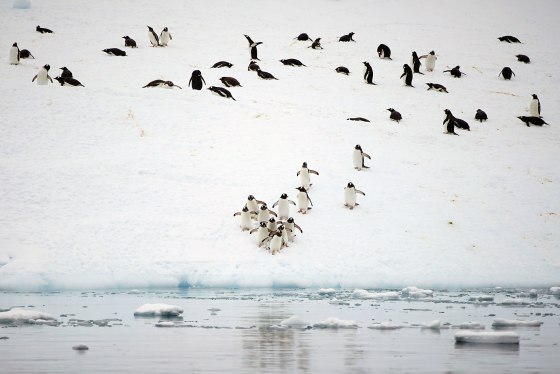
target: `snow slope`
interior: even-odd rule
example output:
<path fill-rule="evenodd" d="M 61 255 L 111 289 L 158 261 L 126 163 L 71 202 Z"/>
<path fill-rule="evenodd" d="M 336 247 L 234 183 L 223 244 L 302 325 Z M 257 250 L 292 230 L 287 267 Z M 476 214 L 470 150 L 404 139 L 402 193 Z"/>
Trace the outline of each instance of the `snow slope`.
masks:
<path fill-rule="evenodd" d="M 0 65 L 2 83 L 0 155 L 0 289 L 38 290 L 165 286 L 286 286 L 375 288 L 415 286 L 434 288 L 496 285 L 556 286 L 560 283 L 559 218 L 559 71 L 555 37 L 560 31 L 556 18 L 559 5 L 552 1 L 471 1 L 459 4 L 437 0 L 417 1 L 222 1 L 186 2 L 170 0 L 154 8 L 152 2 L 74 1 L 32 1 L 30 9 L 14 9 L 9 1 L 1 5 L 3 61 Z M 256 247 L 256 238 L 240 231 L 234 212 L 240 211 L 250 193 L 272 205 L 284 191 L 295 201 L 298 171 L 303 161 L 319 172 L 309 193 L 315 205 L 308 215 L 292 214 L 304 232 L 276 257 Z M 199 68 L 208 85 L 220 86 L 220 76 L 235 76 L 244 87 L 230 89 L 237 102 L 187 88 L 190 73 Z M 422 55 L 434 49 L 439 57 L 434 72 L 413 76 L 415 88 L 405 87 L 399 77 L 413 50 Z M 53 79 L 66 65 L 86 87 L 39 86 L 30 82 L 39 67 L 49 63 Z M 266 82 L 247 70 L 249 53 L 243 33 L 264 44 L 259 46 L 260 66 L 280 79 Z M 532 93 L 539 95 L 548 127 L 526 127 L 515 117 L 527 114 Z M 447 108 L 470 123 L 472 131 L 451 136 L 443 134 L 443 110 Z M 146 24 L 158 31 L 167 26 L 174 38 L 166 48 L 149 48 Z M 350 181 L 366 194 L 352 212 L 343 207 L 344 187 Z M 351 152 L 358 142 L 372 157 L 369 170 L 352 170 Z M 37 57 L 14 66 L 8 64 L 8 50 L 14 41 Z M 136 39 L 139 49 L 126 49 L 128 57 L 107 56 L 100 50 L 113 47 L 124 49 L 123 35 Z M 303 32 L 322 38 L 323 50 L 314 50 L 292 38 Z M 184 89 L 140 88 L 153 79 L 171 80 Z M 372 63 L 376 86 L 366 85 L 361 77 L 364 60 Z M 393 61 L 378 59 L 375 50 L 380 42 L 391 46 Z M 445 84 L 450 94 L 426 91 L 425 81 Z M 458 80 L 441 72 L 457 65 L 468 75 Z M 510 82 L 498 79 L 499 71 L 509 65 L 517 75 Z M 308 67 L 296 68 L 281 65 L 280 58 L 298 58 Z M 489 121 L 480 125 L 472 119 L 477 108 L 487 111 Z M 400 111 L 404 119 L 399 125 L 389 120 L 389 106 Z M 500 43 L 497 36 L 516 35 L 524 44 Z M 356 43 L 338 43 L 338 36 L 354 31 Z M 235 64 L 231 69 L 208 69 L 220 59 Z M 35 33 L 36 24 L 56 31 L 53 35 Z M 348 77 L 333 72 L 341 64 L 351 69 Z M 513 55 L 527 54 L 533 63 L 521 64 Z M 345 121 L 354 116 L 367 117 L 372 123 Z"/>

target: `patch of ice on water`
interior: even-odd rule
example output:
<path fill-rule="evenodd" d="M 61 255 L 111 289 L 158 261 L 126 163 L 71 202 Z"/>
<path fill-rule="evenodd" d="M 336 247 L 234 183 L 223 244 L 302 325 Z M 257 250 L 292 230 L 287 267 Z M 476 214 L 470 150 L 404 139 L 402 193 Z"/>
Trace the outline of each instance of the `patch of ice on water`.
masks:
<path fill-rule="evenodd" d="M 551 292 L 549 293 L 556 295 L 560 295 L 560 287 L 556 286 L 552 286 L 554 287 L 550 287 L 549 291 Z"/>
<path fill-rule="evenodd" d="M 413 286 L 408 286 L 410 287 L 406 287 L 401 290 L 401 294 L 403 297 L 414 298 L 423 298 L 432 297 L 433 295 L 433 291 L 428 289 L 423 289 Z"/>
<path fill-rule="evenodd" d="M 307 328 L 309 325 L 309 323 L 300 317 L 296 315 L 294 315 L 280 322 L 280 326 L 285 326 L 295 328 Z"/>
<path fill-rule="evenodd" d="M 518 299 L 510 298 L 509 299 L 505 299 L 497 304 L 500 304 L 498 305 L 513 306 L 520 306 L 527 305 L 529 304 L 522 299 Z"/>
<path fill-rule="evenodd" d="M 89 347 L 88 346 L 83 344 L 78 344 L 80 345 L 76 345 L 71 348 L 74 350 L 78 350 L 80 351 L 89 350 Z"/>
<path fill-rule="evenodd" d="M 317 293 L 320 295 L 332 295 L 336 293 L 336 290 L 333 288 L 322 288 L 317 291 Z"/>
<path fill-rule="evenodd" d="M 0 323 L 6 324 L 7 323 L 18 323 L 41 324 L 49 324 L 58 323 L 56 319 L 50 314 L 34 310 L 25 309 L 21 308 L 14 308 L 8 311 L 0 312 Z"/>
<path fill-rule="evenodd" d="M 520 320 L 500 319 L 494 319 L 494 321 L 492 324 L 493 327 L 515 327 L 522 326 L 537 327 L 542 325 L 543 323 L 542 321 L 532 320 Z"/>
<path fill-rule="evenodd" d="M 132 289 L 128 291 L 127 294 L 142 294 L 143 292 L 137 289 Z"/>
<path fill-rule="evenodd" d="M 370 329 L 381 330 L 394 330 L 403 328 L 403 325 L 393 323 L 393 322 L 386 321 L 386 322 L 377 323 L 367 327 Z"/>
<path fill-rule="evenodd" d="M 160 303 L 156 304 L 145 304 L 139 307 L 134 313 L 135 316 L 178 316 L 183 313 L 183 309 L 178 306 Z"/>
<path fill-rule="evenodd" d="M 213 308 L 210 308 L 207 310 L 214 313 L 215 312 L 221 311 L 221 309 L 219 308 L 211 307 Z"/>
<path fill-rule="evenodd" d="M 470 301 L 486 302 L 490 302 L 494 301 L 494 295 L 479 295 L 481 296 L 470 297 L 469 300 Z"/>
<path fill-rule="evenodd" d="M 455 341 L 458 343 L 464 343 L 487 344 L 519 344 L 519 336 L 517 333 L 509 331 L 503 332 L 478 332 L 466 330 L 462 330 L 455 334 Z"/>
<path fill-rule="evenodd" d="M 313 328 L 322 329 L 357 329 L 358 327 L 356 321 L 350 320 L 342 320 L 335 317 L 330 317 L 320 323 L 313 324 Z"/>
<path fill-rule="evenodd" d="M 435 320 L 425 323 L 421 323 L 421 325 L 420 325 L 422 329 L 426 329 L 439 330 L 441 327 L 441 321 L 439 320 Z"/>
<path fill-rule="evenodd" d="M 481 330 L 485 329 L 485 326 L 479 322 L 466 322 L 459 325 L 453 327 L 456 328 L 468 330 Z"/>
<path fill-rule="evenodd" d="M 359 299 L 398 299 L 399 297 L 399 293 L 397 292 L 392 291 L 382 292 L 370 292 L 366 290 L 362 289 L 355 289 L 353 292 L 353 297 Z"/>

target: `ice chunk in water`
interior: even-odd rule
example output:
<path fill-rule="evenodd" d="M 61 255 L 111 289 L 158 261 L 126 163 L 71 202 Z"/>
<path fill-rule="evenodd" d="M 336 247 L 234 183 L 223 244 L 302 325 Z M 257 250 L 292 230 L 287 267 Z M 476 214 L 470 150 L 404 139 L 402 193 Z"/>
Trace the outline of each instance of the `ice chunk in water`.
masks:
<path fill-rule="evenodd" d="M 356 321 L 350 320 L 343 320 L 333 317 L 329 317 L 324 321 L 320 323 L 313 324 L 313 328 L 324 329 L 357 329 L 358 327 Z"/>
<path fill-rule="evenodd" d="M 520 320 L 498 319 L 494 319 L 492 326 L 497 328 L 504 327 L 513 327 L 524 326 L 537 327 L 543 324 L 543 322 L 535 320 Z"/>
<path fill-rule="evenodd" d="M 78 344 L 80 345 L 76 345 L 71 348 L 74 350 L 82 351 L 86 350 L 89 350 L 89 347 L 88 346 L 83 344 Z"/>
<path fill-rule="evenodd" d="M 183 313 L 183 309 L 181 307 L 172 305 L 164 304 L 145 304 L 139 307 L 134 313 L 135 316 L 178 316 Z"/>
<path fill-rule="evenodd" d="M 467 329 L 480 330 L 485 329 L 485 326 L 479 322 L 466 322 L 456 326 L 460 329 Z"/>
<path fill-rule="evenodd" d="M 550 292 L 551 294 L 560 295 L 560 287 L 556 286 L 552 286 L 554 287 L 550 287 Z"/>
<path fill-rule="evenodd" d="M 300 317 L 296 315 L 294 315 L 280 322 L 280 325 L 289 327 L 298 328 L 305 328 L 310 325 L 309 324 L 309 323 L 305 321 Z"/>
<path fill-rule="evenodd" d="M 511 331 L 501 332 L 479 332 L 464 330 L 458 331 L 455 335 L 455 339 L 457 343 L 465 343 L 488 344 L 519 344 L 519 335 L 516 333 Z"/>
<path fill-rule="evenodd" d="M 47 324 L 46 321 L 50 322 L 49 323 L 58 321 L 54 317 L 49 314 L 39 311 L 20 308 L 14 308 L 8 311 L 0 312 L 0 323 L 26 323 Z"/>
<path fill-rule="evenodd" d="M 368 292 L 367 290 L 361 289 L 355 289 L 353 293 L 353 297 L 359 299 L 398 299 L 399 297 L 399 293 L 397 292 L 392 291 L 382 292 Z"/>
<path fill-rule="evenodd" d="M 439 330 L 441 327 L 441 321 L 439 320 L 433 320 L 433 321 L 426 323 L 421 323 L 421 327 L 422 329 L 426 329 Z"/>
<path fill-rule="evenodd" d="M 403 297 L 416 298 L 421 298 L 432 297 L 433 295 L 433 291 L 431 290 L 425 289 L 421 289 L 417 287 L 413 286 L 409 286 L 409 287 L 404 288 L 401 290 L 401 294 Z"/>
<path fill-rule="evenodd" d="M 404 326 L 390 322 L 386 321 L 388 322 L 383 322 L 368 326 L 369 329 L 382 330 L 393 330 L 400 329 Z"/>

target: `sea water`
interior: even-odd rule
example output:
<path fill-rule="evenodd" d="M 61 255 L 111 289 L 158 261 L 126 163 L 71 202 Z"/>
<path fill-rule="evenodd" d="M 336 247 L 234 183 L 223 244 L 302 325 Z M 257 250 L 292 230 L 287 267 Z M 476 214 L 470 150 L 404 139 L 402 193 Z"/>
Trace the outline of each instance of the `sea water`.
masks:
<path fill-rule="evenodd" d="M 437 291 L 432 294 L 381 293 L 351 290 L 269 289 L 192 289 L 38 293 L 0 293 L 0 310 L 21 307 L 51 314 L 59 322 L 55 325 L 0 323 L 0 373 L 82 373 L 97 372 L 172 373 L 176 372 L 253 373 L 438 373 L 560 373 L 560 299 L 540 289 L 537 297 L 529 297 L 528 290 L 492 290 Z M 477 321 L 485 327 L 484 331 L 497 331 L 491 325 L 497 318 L 542 321 L 542 326 L 513 328 L 520 335 L 520 344 L 456 344 L 454 337 L 460 324 Z M 162 303 L 180 306 L 184 311 L 180 318 L 134 317 L 134 310 L 147 303 Z M 71 349 L 78 344 L 87 345 L 88 350 Z M 395 329 L 378 329 L 380 322 Z M 301 321 L 298 326 L 285 321 Z"/>

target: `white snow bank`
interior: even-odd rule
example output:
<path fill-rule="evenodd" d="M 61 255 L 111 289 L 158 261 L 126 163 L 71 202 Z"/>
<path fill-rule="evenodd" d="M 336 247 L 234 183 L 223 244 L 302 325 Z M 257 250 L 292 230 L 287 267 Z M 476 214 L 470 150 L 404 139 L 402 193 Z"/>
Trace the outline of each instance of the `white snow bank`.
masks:
<path fill-rule="evenodd" d="M 408 286 L 410 287 L 406 287 L 401 290 L 401 294 L 403 297 L 416 298 L 421 298 L 432 297 L 433 295 L 433 291 L 428 289 L 423 289 L 413 286 Z"/>
<path fill-rule="evenodd" d="M 300 317 L 296 315 L 294 315 L 280 322 L 280 326 L 285 326 L 295 328 L 304 328 L 310 325 L 309 324 L 309 323 L 304 320 Z"/>
<path fill-rule="evenodd" d="M 403 325 L 393 323 L 393 322 L 386 321 L 386 322 L 377 323 L 367 327 L 370 329 L 381 330 L 394 330 L 403 328 Z"/>
<path fill-rule="evenodd" d="M 52 315 L 39 311 L 20 308 L 15 308 L 4 312 L 0 312 L 0 323 L 19 323 L 42 324 L 50 324 L 57 321 Z"/>
<path fill-rule="evenodd" d="M 460 331 L 455 334 L 455 339 L 457 343 L 465 343 L 488 344 L 519 344 L 519 336 L 517 333 L 509 331 L 505 332 L 484 332 L 464 331 Z"/>
<path fill-rule="evenodd" d="M 554 287 L 550 287 L 550 293 L 560 295 L 560 287 L 556 286 L 552 286 Z"/>
<path fill-rule="evenodd" d="M 485 326 L 479 322 L 466 322 L 454 327 L 466 330 L 480 330 L 485 329 Z"/>
<path fill-rule="evenodd" d="M 532 320 L 520 320 L 500 319 L 494 319 L 494 322 L 492 323 L 492 327 L 513 327 L 524 326 L 537 327 L 542 325 L 543 323 L 542 321 Z"/>
<path fill-rule="evenodd" d="M 439 330 L 441 327 L 441 321 L 439 320 L 435 320 L 425 323 L 421 323 L 421 328 L 424 329 L 428 329 Z"/>
<path fill-rule="evenodd" d="M 322 288 L 317 291 L 317 293 L 320 295 L 331 295 L 336 293 L 336 290 L 333 288 Z"/>
<path fill-rule="evenodd" d="M 135 316 L 177 316 L 183 313 L 183 309 L 181 307 L 172 305 L 164 304 L 144 304 L 137 309 L 134 313 Z"/>
<path fill-rule="evenodd" d="M 342 320 L 334 317 L 330 317 L 320 323 L 313 324 L 313 328 L 324 329 L 354 329 L 358 328 L 356 321 L 350 320 Z"/>
<path fill-rule="evenodd" d="M 399 293 L 397 292 L 392 291 L 382 292 L 370 292 L 366 290 L 362 289 L 355 289 L 353 293 L 353 297 L 359 299 L 398 299 L 399 297 Z"/>

